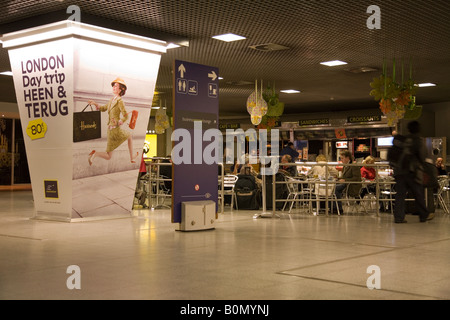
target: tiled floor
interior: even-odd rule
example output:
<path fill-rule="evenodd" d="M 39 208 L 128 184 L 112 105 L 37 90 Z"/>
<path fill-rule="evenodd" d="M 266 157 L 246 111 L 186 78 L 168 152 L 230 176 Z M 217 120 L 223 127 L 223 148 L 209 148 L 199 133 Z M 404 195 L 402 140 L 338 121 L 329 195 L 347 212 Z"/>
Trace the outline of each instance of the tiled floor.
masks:
<path fill-rule="evenodd" d="M 177 225 L 170 223 L 170 212 L 166 210 L 148 210 L 134 211 L 134 217 L 110 220 L 68 223 L 31 220 L 33 205 L 31 192 L 26 191 L 0 192 L 0 299 L 147 299 L 244 300 L 345 299 L 450 299 L 450 217 L 438 210 L 435 220 L 419 224 L 417 216 L 407 216 L 408 224 L 394 224 L 390 215 L 313 216 L 300 213 L 280 214 L 280 218 L 253 218 L 254 211 L 231 211 L 227 206 L 225 213 L 219 215 L 215 230 L 189 233 L 175 231 Z M 81 289 L 68 290 L 66 282 L 70 276 L 66 269 L 72 265 L 79 265 Z M 381 290 L 369 290 L 366 283 L 371 274 L 366 271 L 372 265 L 379 266 Z"/>
<path fill-rule="evenodd" d="M 134 170 L 120 172 L 107 174 L 73 180 L 73 202 L 72 219 L 112 217 L 120 217 L 129 216 L 129 209 L 132 205 L 135 192 L 138 172 Z"/>

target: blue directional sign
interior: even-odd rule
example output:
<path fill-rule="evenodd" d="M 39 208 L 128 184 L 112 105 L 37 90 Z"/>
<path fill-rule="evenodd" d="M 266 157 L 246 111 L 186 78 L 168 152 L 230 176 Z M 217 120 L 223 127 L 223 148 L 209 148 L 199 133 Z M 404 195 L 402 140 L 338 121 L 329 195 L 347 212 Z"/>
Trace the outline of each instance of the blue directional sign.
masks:
<path fill-rule="evenodd" d="M 203 133 L 209 129 L 218 129 L 219 97 L 218 68 L 183 61 L 175 60 L 174 69 L 174 101 L 173 106 L 174 128 L 174 137 L 178 136 L 177 140 L 174 139 L 172 157 L 173 164 L 172 211 L 172 222 L 177 223 L 181 222 L 181 202 L 211 200 L 216 202 L 217 209 L 218 187 L 218 166 L 216 162 L 212 163 L 203 157 L 205 149 L 212 141 L 203 141 Z"/>

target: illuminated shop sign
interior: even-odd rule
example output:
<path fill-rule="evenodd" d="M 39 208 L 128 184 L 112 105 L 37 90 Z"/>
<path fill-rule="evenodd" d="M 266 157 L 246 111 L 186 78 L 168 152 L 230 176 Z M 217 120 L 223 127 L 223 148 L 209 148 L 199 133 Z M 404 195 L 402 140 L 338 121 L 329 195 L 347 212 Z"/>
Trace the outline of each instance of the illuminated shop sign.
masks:
<path fill-rule="evenodd" d="M 377 122 L 381 121 L 381 115 L 374 115 L 370 116 L 351 116 L 347 118 L 347 123 L 362 123 Z"/>
<path fill-rule="evenodd" d="M 232 124 L 219 124 L 219 129 L 221 130 L 232 129 L 236 129 L 240 128 L 240 124 L 238 123 L 234 123 Z"/>
<path fill-rule="evenodd" d="M 299 126 L 307 126 L 324 125 L 329 125 L 329 119 L 327 118 L 323 118 L 325 119 L 313 119 L 303 120 L 299 120 Z"/>

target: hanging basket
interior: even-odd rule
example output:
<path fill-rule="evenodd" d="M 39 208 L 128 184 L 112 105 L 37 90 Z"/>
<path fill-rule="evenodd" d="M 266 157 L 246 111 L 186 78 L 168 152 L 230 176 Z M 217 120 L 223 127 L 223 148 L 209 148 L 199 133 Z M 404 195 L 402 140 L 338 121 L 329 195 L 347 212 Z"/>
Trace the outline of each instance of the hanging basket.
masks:
<path fill-rule="evenodd" d="M 268 108 L 267 102 L 263 99 L 262 95 L 259 94 L 255 91 L 248 97 L 247 102 L 247 110 L 250 115 L 257 114 L 262 114 L 263 117 L 267 112 Z"/>
<path fill-rule="evenodd" d="M 404 68 L 402 62 L 401 75 L 401 83 L 396 82 L 396 64 L 394 58 L 392 69 L 392 76 L 388 76 L 386 61 L 383 64 L 383 74 L 377 78 L 374 78 L 370 85 L 372 89 L 370 93 L 379 104 L 381 112 L 387 117 L 389 126 L 395 126 L 402 118 L 413 119 L 408 117 L 416 119 L 421 116 L 421 109 L 416 109 L 417 107 L 415 103 L 415 95 L 417 91 L 417 88 L 412 78 L 412 67 L 410 64 L 410 74 L 408 80 L 404 81 Z"/>

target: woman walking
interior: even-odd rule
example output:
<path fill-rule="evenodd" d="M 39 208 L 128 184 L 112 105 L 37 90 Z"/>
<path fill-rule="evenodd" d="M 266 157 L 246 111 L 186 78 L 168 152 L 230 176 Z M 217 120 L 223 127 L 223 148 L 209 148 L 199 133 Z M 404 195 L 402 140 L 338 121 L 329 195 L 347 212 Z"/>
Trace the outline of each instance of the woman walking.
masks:
<path fill-rule="evenodd" d="M 97 110 L 104 112 L 108 111 L 109 119 L 107 125 L 107 147 L 105 152 L 98 152 L 94 150 L 89 154 L 88 159 L 89 165 L 91 165 L 97 156 L 106 160 L 111 160 L 113 151 L 127 140 L 131 163 L 135 163 L 136 159 L 140 152 L 133 153 L 133 143 L 131 134 L 121 128 L 124 122 L 128 120 L 128 114 L 123 103 L 122 96 L 126 94 L 127 87 L 123 79 L 117 77 L 111 84 L 114 97 L 105 105 L 101 106 L 93 101 L 89 101 L 89 103 L 95 106 Z"/>

